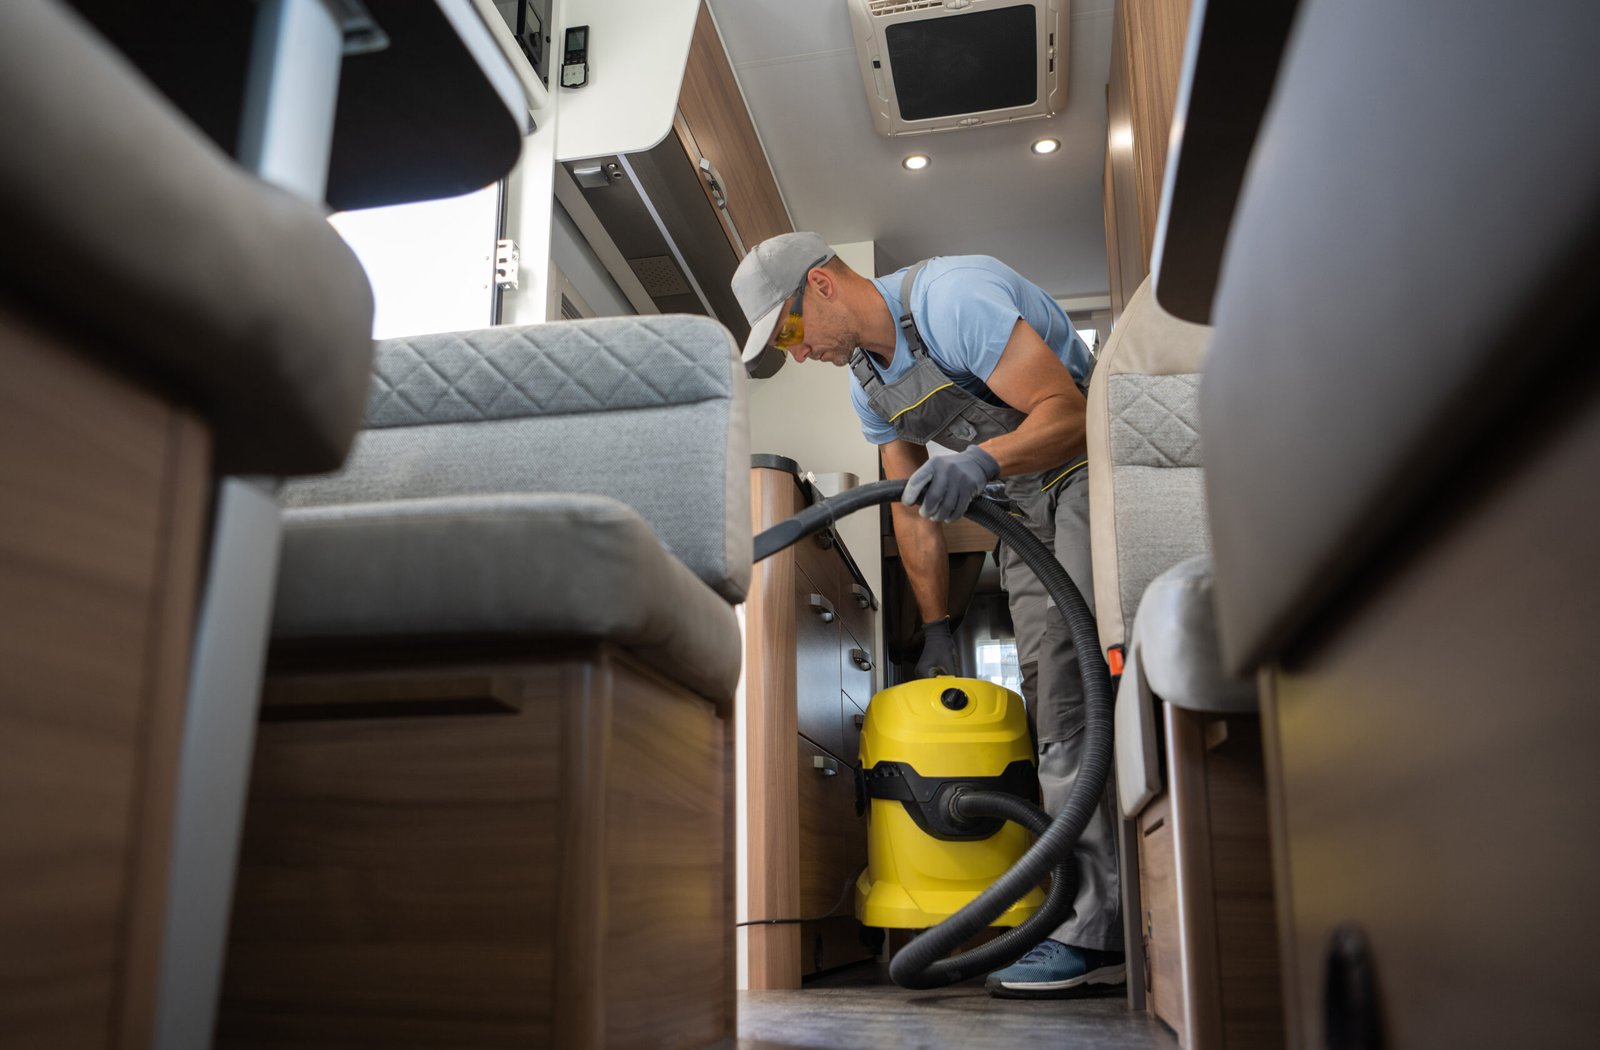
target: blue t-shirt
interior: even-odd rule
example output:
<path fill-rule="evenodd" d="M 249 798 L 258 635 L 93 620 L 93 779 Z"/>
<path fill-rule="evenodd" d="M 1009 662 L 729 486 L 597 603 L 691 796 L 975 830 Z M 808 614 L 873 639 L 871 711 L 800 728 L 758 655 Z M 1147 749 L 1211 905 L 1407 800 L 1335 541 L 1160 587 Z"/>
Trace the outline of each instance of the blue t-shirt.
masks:
<path fill-rule="evenodd" d="M 1065 364 L 1076 380 L 1082 381 L 1093 363 L 1088 350 L 1062 309 L 1050 296 L 997 259 L 985 256 L 934 257 L 922 270 L 911 289 L 912 313 L 933 362 L 961 388 L 996 405 L 1004 403 L 986 386 L 1019 318 L 1024 319 Z M 896 439 L 894 427 L 869 406 L 864 388 L 851 373 L 851 397 L 867 440 L 880 445 Z M 905 333 L 897 328 L 895 356 L 886 367 L 875 356 L 870 359 L 887 385 L 899 381 L 913 365 Z M 896 321 L 904 313 L 900 297 L 904 270 L 872 280 Z"/>

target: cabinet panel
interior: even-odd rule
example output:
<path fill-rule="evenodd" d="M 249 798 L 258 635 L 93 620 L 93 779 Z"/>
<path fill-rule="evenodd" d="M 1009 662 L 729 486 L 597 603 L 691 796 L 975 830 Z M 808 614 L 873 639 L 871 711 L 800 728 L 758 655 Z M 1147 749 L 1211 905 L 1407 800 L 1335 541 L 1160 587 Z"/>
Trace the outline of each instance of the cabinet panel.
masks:
<path fill-rule="evenodd" d="M 709 10 L 702 5 L 692 40 L 679 100 L 681 121 L 676 130 L 693 157 L 698 152 L 713 166 L 729 215 L 745 250 L 769 237 L 792 231 L 793 227 Z"/>
<path fill-rule="evenodd" d="M 1162 796 L 1139 816 L 1141 900 L 1144 911 L 1138 926 L 1144 939 L 1145 972 L 1141 975 L 1130 975 L 1130 979 L 1143 979 L 1152 1012 L 1172 1027 L 1182 1041 L 1185 1035 L 1182 974 L 1182 947 L 1177 898 L 1176 867 L 1169 800 Z"/>
<path fill-rule="evenodd" d="M 840 657 L 841 681 L 842 688 L 849 698 L 864 708 L 871 698 L 873 677 L 872 672 L 876 662 L 871 646 L 858 640 L 852 631 L 847 629 L 842 632 Z"/>
<path fill-rule="evenodd" d="M 805 740 L 799 740 L 800 841 L 799 845 L 801 914 L 809 915 L 833 914 L 829 919 L 801 924 L 801 972 L 806 975 L 867 959 L 871 953 L 860 941 L 860 924 L 853 918 L 853 890 L 846 885 L 866 861 L 866 824 L 855 812 L 855 790 L 850 764 L 825 754 Z"/>
<path fill-rule="evenodd" d="M 840 615 L 845 629 L 855 638 L 862 648 L 875 651 L 875 633 L 873 629 L 874 611 L 871 606 L 872 597 L 869 591 L 855 579 L 846 566 L 840 563 Z M 856 696 L 863 703 L 867 702 L 868 696 Z"/>
<path fill-rule="evenodd" d="M 827 751 L 837 754 L 843 745 L 839 722 L 840 667 L 839 656 L 841 630 L 834 596 L 816 585 L 804 570 L 797 567 L 795 574 L 795 663 L 798 727 L 800 732 Z"/>
<path fill-rule="evenodd" d="M 801 914 L 821 915 L 838 905 L 841 914 L 849 914 L 849 901 L 839 904 L 846 880 L 866 862 L 866 823 L 855 812 L 855 784 L 848 764 L 826 754 L 807 740 L 798 740 L 799 760 L 800 837 L 799 848 Z"/>
<path fill-rule="evenodd" d="M 866 703 L 856 703 L 850 695 L 842 695 L 841 713 L 842 717 L 842 730 L 846 757 L 852 765 L 858 765 L 860 760 L 860 742 Z"/>
<path fill-rule="evenodd" d="M 832 531 L 826 529 L 797 543 L 793 548 L 797 565 L 801 568 L 821 592 L 832 597 L 836 595 L 845 596 L 840 579 L 848 579 L 848 575 L 836 550 L 836 537 Z M 844 602 L 835 602 L 836 612 L 843 616 L 846 612 Z"/>

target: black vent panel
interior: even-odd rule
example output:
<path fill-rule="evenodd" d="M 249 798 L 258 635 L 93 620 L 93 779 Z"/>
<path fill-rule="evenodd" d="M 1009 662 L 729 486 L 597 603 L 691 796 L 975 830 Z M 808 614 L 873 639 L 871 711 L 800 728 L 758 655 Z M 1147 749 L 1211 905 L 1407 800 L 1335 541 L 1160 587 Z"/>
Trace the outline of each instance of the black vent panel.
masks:
<path fill-rule="evenodd" d="M 891 74 L 902 118 L 908 122 L 1031 105 L 1037 100 L 1037 14 L 1033 4 L 890 25 L 885 32 Z"/>

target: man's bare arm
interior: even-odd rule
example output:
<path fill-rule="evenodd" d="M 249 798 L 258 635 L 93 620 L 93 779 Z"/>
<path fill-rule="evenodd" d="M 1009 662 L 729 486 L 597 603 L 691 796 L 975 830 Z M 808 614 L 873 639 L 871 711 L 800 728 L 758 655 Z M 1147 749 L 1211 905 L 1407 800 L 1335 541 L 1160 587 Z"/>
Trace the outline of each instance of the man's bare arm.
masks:
<path fill-rule="evenodd" d="M 934 521 L 921 517 L 917 507 L 895 502 L 891 504 L 896 543 L 924 624 L 944 619 L 948 614 L 948 560 L 942 527 Z M 926 447 L 897 439 L 879 447 L 886 477 L 893 479 L 906 479 L 929 458 Z"/>
<path fill-rule="evenodd" d="M 1027 417 L 1015 431 L 981 443 L 981 447 L 998 461 L 1002 476 L 1046 470 L 1084 453 L 1086 446 L 1086 402 L 1068 369 L 1025 320 L 1019 319 L 987 384 L 1004 402 L 1025 413 Z"/>

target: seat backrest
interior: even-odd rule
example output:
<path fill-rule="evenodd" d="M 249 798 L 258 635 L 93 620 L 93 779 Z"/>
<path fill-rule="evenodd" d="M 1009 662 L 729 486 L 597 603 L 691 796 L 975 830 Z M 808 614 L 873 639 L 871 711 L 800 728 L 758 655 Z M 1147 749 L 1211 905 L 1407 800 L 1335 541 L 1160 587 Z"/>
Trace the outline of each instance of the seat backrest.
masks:
<path fill-rule="evenodd" d="M 1546 0 L 1517 7 L 1514 56 L 1508 56 L 1504 7 L 1489 0 L 1437 0 L 1414 4 L 1314 0 L 1303 4 L 1232 224 L 1214 311 L 1217 337 L 1207 365 L 1202 405 L 1209 450 L 1207 477 L 1222 646 L 1233 671 L 1248 671 L 1291 649 L 1317 619 L 1344 604 L 1424 516 L 1434 515 L 1456 478 L 1484 472 L 1485 448 L 1505 447 L 1539 393 L 1577 382 L 1582 363 L 1591 360 L 1593 295 L 1600 254 L 1600 68 L 1593 58 L 1600 8 L 1590 0 Z"/>
<path fill-rule="evenodd" d="M 290 507 L 508 493 L 571 493 L 610 496 L 632 507 L 649 525 L 665 548 L 729 601 L 742 601 L 749 583 L 752 547 L 748 489 L 749 457 L 745 378 L 732 337 L 718 322 L 706 317 L 669 315 L 596 319 L 424 335 L 379 342 L 365 425 L 342 472 L 285 485 L 283 500 Z"/>
<path fill-rule="evenodd" d="M 1202 478 L 1198 414 L 1199 374 L 1211 329 L 1172 317 L 1157 304 L 1148 277 L 1135 293 L 1099 355 L 1088 392 L 1088 444 L 1094 589 L 1102 650 L 1126 644 L 1141 594 L 1155 577 L 1180 561 L 1209 552 Z"/>

